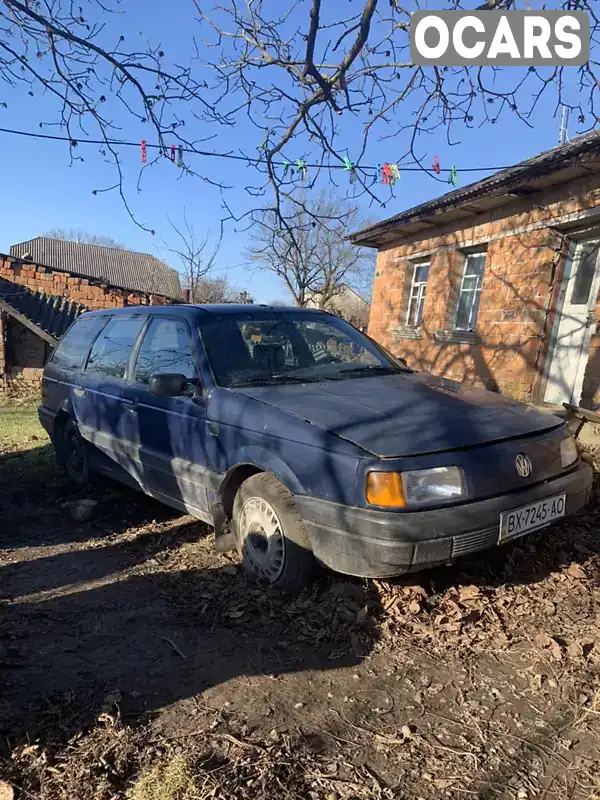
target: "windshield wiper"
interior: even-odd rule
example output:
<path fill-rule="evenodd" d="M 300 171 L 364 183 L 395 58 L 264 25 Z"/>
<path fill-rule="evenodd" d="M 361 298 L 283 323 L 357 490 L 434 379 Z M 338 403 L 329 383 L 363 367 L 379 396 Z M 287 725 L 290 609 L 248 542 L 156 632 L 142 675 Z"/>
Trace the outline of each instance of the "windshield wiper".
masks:
<path fill-rule="evenodd" d="M 342 379 L 348 375 L 357 376 L 362 374 L 367 375 L 404 374 L 412 371 L 409 369 L 404 369 L 400 367 L 396 367 L 385 365 L 363 365 L 359 366 L 342 369 L 330 377 L 334 379 Z"/>
<path fill-rule="evenodd" d="M 307 377 L 302 377 L 284 374 L 276 374 L 272 375 L 251 375 L 241 380 L 232 382 L 230 385 L 231 388 L 256 385 L 264 385 L 288 383 L 304 383 L 321 381 L 321 378 L 311 376 Z"/>

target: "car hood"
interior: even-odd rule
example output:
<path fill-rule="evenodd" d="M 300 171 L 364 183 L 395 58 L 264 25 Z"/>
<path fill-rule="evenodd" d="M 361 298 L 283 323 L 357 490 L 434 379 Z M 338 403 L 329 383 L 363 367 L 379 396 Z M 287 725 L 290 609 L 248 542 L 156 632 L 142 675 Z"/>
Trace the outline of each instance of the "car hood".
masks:
<path fill-rule="evenodd" d="M 526 405 L 494 393 L 423 373 L 405 373 L 387 376 L 338 380 L 315 383 L 240 388 L 235 391 L 293 415 L 355 444 L 372 454 L 382 457 L 400 457 L 438 452 L 488 443 L 548 430 L 563 423 L 554 415 L 537 411 Z"/>

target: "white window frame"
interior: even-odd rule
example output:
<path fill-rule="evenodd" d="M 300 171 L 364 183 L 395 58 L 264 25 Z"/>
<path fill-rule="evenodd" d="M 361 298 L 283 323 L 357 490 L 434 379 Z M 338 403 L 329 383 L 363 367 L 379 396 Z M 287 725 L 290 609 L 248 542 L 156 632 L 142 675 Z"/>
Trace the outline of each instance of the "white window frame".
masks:
<path fill-rule="evenodd" d="M 407 306 L 405 323 L 407 327 L 418 329 L 421 325 L 427 285 L 431 263 L 430 260 L 413 264 L 413 270 Z M 417 281 L 416 276 L 417 270 L 424 267 L 427 267 L 427 274 L 424 281 Z M 415 322 L 411 324 L 410 317 L 413 304 L 413 300 L 416 300 L 416 309 Z"/>
<path fill-rule="evenodd" d="M 476 322 L 473 318 L 474 308 L 479 309 L 481 294 L 481 287 L 487 254 L 486 250 L 472 251 L 466 254 L 460 288 L 456 301 L 456 318 L 455 329 L 463 331 L 474 331 Z M 471 305 L 467 327 L 458 327 L 458 311 L 460 304 L 460 299 L 464 290 L 465 279 L 469 277 L 478 279 L 473 294 L 473 301 Z M 467 275 L 467 271 L 470 258 L 475 258 L 483 256 L 484 260 L 483 269 L 479 275 Z"/>

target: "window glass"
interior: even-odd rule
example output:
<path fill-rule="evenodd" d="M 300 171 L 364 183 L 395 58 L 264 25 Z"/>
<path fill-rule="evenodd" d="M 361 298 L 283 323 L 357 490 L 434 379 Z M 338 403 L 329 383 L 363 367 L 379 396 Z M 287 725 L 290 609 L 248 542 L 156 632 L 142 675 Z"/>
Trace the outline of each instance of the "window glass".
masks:
<path fill-rule="evenodd" d="M 96 373 L 115 378 L 123 378 L 128 364 L 135 341 L 144 322 L 142 318 L 113 317 L 96 340 L 91 350 L 86 368 L 87 372 Z"/>
<path fill-rule="evenodd" d="M 85 362 L 91 343 L 107 321 L 107 317 L 88 317 L 84 315 L 68 330 L 59 343 L 52 358 L 52 364 L 65 369 L 81 369 Z"/>
<path fill-rule="evenodd" d="M 197 372 L 188 327 L 182 320 L 166 319 L 155 318 L 144 335 L 141 347 L 137 358 L 134 378 L 137 383 L 148 384 L 152 375 L 164 373 L 177 373 L 182 374 L 189 379 L 197 378 Z"/>
<path fill-rule="evenodd" d="M 423 310 L 426 293 L 426 287 L 430 264 L 427 263 L 415 265 L 414 268 L 409 295 L 407 312 L 406 325 L 412 327 L 420 327 L 422 319 Z"/>
<path fill-rule="evenodd" d="M 458 299 L 456 318 L 456 328 L 463 330 L 473 330 L 476 324 L 481 292 L 481 285 L 485 262 L 485 253 L 474 253 L 467 256 Z"/>
<path fill-rule="evenodd" d="M 384 372 L 394 372 L 406 369 L 386 355 L 375 343 L 340 319 L 308 314 L 277 312 L 266 312 L 262 314 L 226 314 L 200 320 L 200 330 L 208 359 L 218 384 L 228 386 L 255 384 L 303 382 L 354 377 Z"/>
<path fill-rule="evenodd" d="M 575 262 L 577 271 L 573 284 L 573 288 L 570 301 L 572 305 L 587 305 L 591 288 L 594 278 L 600 245 L 597 243 L 587 243 L 580 246 L 578 257 Z"/>

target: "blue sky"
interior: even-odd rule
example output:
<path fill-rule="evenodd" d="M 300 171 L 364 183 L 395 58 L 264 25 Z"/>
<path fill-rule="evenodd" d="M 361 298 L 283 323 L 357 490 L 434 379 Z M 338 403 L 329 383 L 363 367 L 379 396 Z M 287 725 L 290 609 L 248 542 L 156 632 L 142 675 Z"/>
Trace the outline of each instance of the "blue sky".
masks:
<path fill-rule="evenodd" d="M 78 148 L 85 161 L 70 165 L 67 144 L 16 137 L 0 132 L 3 204 L 0 216 L 0 252 L 6 252 L 12 244 L 41 234 L 52 227 L 79 228 L 98 234 L 107 234 L 136 250 L 156 253 L 177 268 L 177 260 L 164 249 L 163 240 L 174 241 L 167 217 L 181 225 L 184 213 L 200 235 L 209 231 L 216 238 L 224 212 L 223 199 L 240 213 L 248 209 L 253 201 L 245 190 L 252 168 L 240 163 L 211 159 L 200 165 L 201 156 L 190 156 L 190 165 L 233 187 L 224 193 L 197 177 L 183 174 L 165 158 L 145 172 L 139 193 L 135 188 L 141 160 L 137 148 L 121 151 L 129 202 L 138 219 L 157 232 L 154 237 L 134 224 L 116 193 L 92 194 L 92 190 L 114 183 L 113 169 L 92 146 Z M 431 134 L 419 148 L 430 162 L 436 154 L 443 166 L 457 165 L 459 187 L 487 174 L 461 174 L 461 167 L 510 165 L 557 144 L 559 121 L 555 114 L 554 99 L 549 96 L 538 106 L 532 130 L 508 113 L 495 125 L 455 131 L 456 144 L 449 146 L 443 129 Z M 155 0 L 145 0 L 117 20 L 128 43 L 143 36 L 176 53 L 179 63 L 185 61 L 193 21 L 192 2 L 160 4 Z M 274 276 L 246 265 L 244 251 L 248 236 L 229 222 L 218 258 L 218 271 L 262 302 L 286 297 L 286 291 Z M 56 107 L 50 98 L 37 92 L 32 99 L 23 89 L 11 89 L 4 84 L 0 85 L 0 103 L 6 102 L 7 108 L 0 107 L 0 127 L 39 131 L 39 122 L 47 122 L 56 115 Z M 377 220 L 439 195 L 451 188 L 420 172 L 401 172 L 401 180 L 383 210 L 362 200 L 364 213 Z M 257 134 L 242 117 L 234 129 L 220 130 L 216 139 L 206 143 L 205 149 L 236 150 L 242 143 L 253 142 Z M 405 150 L 405 142 L 389 139 L 382 141 L 372 138 L 365 164 L 396 160 L 397 153 Z M 120 111 L 121 137 L 136 141 L 149 137 L 147 128 Z M 351 120 L 344 129 L 349 154 L 361 136 L 362 124 Z M 574 73 L 566 92 L 571 101 L 578 100 Z M 577 121 L 572 119 L 569 134 L 577 134 Z M 56 129 L 45 128 L 45 132 L 56 133 Z M 412 109 L 407 105 L 407 118 Z"/>

